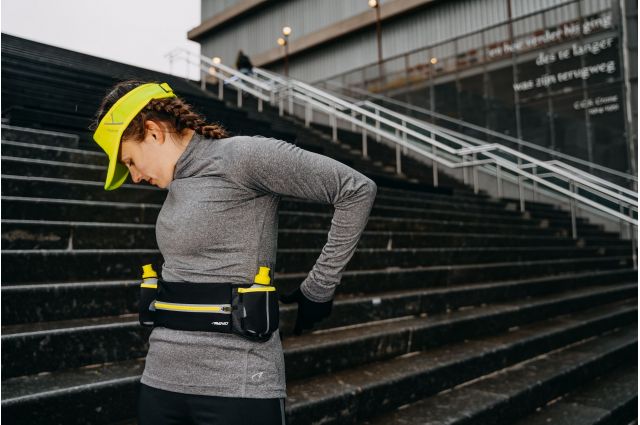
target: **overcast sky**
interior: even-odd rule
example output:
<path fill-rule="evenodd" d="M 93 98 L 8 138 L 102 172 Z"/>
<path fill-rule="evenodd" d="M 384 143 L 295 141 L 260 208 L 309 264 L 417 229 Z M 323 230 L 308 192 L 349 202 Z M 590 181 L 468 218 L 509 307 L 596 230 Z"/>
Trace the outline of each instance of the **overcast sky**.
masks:
<path fill-rule="evenodd" d="M 175 48 L 182 47 L 196 53 L 200 52 L 200 44 L 187 40 L 186 33 L 200 23 L 200 0 L 54 0 L 1 0 L 1 32 L 40 42 L 146 68 L 170 73 L 169 61 L 163 56 Z M 173 65 L 173 73 L 185 76 L 188 69 L 184 63 Z M 189 78 L 198 79 L 197 70 L 192 69 L 189 74 Z"/>

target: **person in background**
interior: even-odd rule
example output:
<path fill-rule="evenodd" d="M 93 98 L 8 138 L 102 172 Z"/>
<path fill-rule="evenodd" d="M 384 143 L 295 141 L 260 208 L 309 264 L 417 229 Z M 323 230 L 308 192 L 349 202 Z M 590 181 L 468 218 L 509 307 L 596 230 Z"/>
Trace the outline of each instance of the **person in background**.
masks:
<path fill-rule="evenodd" d="M 239 50 L 236 61 L 236 68 L 241 72 L 246 75 L 253 75 L 253 66 L 251 62 L 249 57 L 241 50 Z"/>

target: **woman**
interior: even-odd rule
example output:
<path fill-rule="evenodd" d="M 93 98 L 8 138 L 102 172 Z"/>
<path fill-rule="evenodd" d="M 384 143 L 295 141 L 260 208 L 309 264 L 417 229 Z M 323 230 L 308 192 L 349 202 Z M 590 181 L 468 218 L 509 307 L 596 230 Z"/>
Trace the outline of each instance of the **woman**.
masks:
<path fill-rule="evenodd" d="M 113 190 L 120 186 L 130 173 L 135 184 L 144 181 L 169 190 L 156 222 L 156 239 L 164 260 L 161 276 L 164 281 L 189 283 L 251 283 L 261 265 L 275 270 L 278 223 L 278 203 L 282 195 L 334 204 L 335 210 L 326 244 L 312 269 L 296 291 L 280 298 L 286 302 L 298 302 L 298 312 L 294 333 L 299 334 L 330 313 L 336 287 L 365 227 L 377 190 L 375 182 L 334 159 L 306 151 L 284 141 L 260 136 L 230 136 L 223 127 L 207 123 L 165 84 L 126 81 L 116 85 L 104 98 L 96 117 L 94 138 L 109 156 L 109 165 L 104 189 Z M 141 381 L 138 411 L 138 424 L 283 424 L 286 393 L 284 359 L 279 331 L 275 330 L 266 342 L 255 342 L 232 333 L 179 330 L 156 326 L 149 337 L 149 349 Z"/>

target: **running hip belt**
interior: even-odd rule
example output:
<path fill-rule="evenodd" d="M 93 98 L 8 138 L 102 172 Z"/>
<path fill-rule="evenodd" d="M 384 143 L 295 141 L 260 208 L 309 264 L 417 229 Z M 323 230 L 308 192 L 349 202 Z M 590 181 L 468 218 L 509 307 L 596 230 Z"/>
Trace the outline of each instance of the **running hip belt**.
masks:
<path fill-rule="evenodd" d="M 158 326 L 179 330 L 233 333 L 257 342 L 264 342 L 270 339 L 272 333 L 279 327 L 279 308 L 276 287 L 268 285 L 217 283 L 169 282 L 159 279 L 157 283 L 141 283 L 140 314 L 140 323 L 145 326 Z"/>

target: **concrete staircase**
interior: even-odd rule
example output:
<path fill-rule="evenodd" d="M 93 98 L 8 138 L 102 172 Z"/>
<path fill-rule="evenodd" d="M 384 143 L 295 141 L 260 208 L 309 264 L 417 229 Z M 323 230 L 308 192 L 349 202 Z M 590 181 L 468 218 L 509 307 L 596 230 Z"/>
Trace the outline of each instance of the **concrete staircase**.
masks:
<path fill-rule="evenodd" d="M 439 189 L 430 184 L 431 169 L 403 159 L 404 176 L 394 176 L 394 157 L 375 147 L 380 162 L 362 159 L 348 132 L 340 132 L 341 143 L 330 143 L 324 128 L 306 128 L 268 108 L 263 115 L 233 107 L 201 92 L 190 82 L 2 34 L 3 117 L 10 123 L 2 127 L 2 415 L 8 424 L 133 424 L 149 331 L 138 326 L 136 310 L 140 264 L 151 262 L 159 268 L 162 260 L 155 241 L 154 222 L 167 192 L 151 186 L 126 184 L 116 192 L 104 192 L 105 157 L 91 141 L 87 125 L 106 89 L 121 75 L 168 81 L 180 95 L 236 134 L 259 134 L 289 141 L 305 149 L 336 158 L 373 178 L 380 189 L 369 222 L 339 287 L 332 316 L 313 333 L 291 337 L 295 311 L 290 305 L 281 305 L 288 397 L 286 404 L 289 424 L 541 424 L 550 419 L 578 424 L 628 424 L 637 418 L 637 271 L 632 268 L 630 243 L 583 220 L 578 221 L 580 240 L 571 240 L 569 214 L 542 203 L 527 203 L 527 213 L 516 211 L 517 200 L 491 199 L 454 180 L 441 180 Z M 278 252 L 275 283 L 282 292 L 293 290 L 306 276 L 325 242 L 333 207 L 290 197 L 280 203 Z"/>

